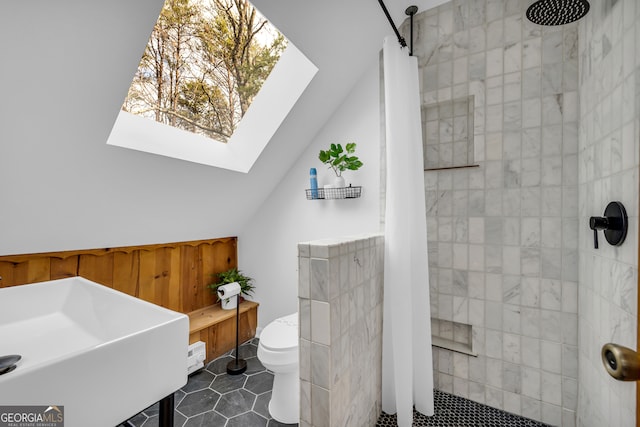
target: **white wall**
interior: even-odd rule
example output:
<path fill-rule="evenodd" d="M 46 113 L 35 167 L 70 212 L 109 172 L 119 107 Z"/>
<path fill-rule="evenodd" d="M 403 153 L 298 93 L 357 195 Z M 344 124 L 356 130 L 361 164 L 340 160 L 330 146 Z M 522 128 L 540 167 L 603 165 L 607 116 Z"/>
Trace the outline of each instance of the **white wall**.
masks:
<path fill-rule="evenodd" d="M 318 239 L 378 231 L 380 227 L 380 135 L 379 82 L 378 63 L 377 58 L 308 147 L 247 224 L 239 236 L 239 268 L 256 280 L 255 300 L 259 302 L 259 329 L 267 325 L 271 320 L 297 310 L 298 263 L 297 254 L 297 243 Z M 357 142 L 356 154 L 365 164 L 358 172 L 347 171 L 343 174 L 347 183 L 363 186 L 362 198 L 347 200 L 306 200 L 304 189 L 309 188 L 309 168 L 317 167 L 319 186 L 332 181 L 333 172 L 325 168 L 317 158 L 318 152 L 333 143 Z"/>

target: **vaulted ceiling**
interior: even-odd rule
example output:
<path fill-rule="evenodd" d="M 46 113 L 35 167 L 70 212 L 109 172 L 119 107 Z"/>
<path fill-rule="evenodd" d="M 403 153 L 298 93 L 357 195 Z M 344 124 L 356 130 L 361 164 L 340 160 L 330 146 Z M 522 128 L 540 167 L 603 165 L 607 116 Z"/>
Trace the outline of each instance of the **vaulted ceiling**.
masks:
<path fill-rule="evenodd" d="M 253 0 L 252 3 L 302 51 L 320 69 L 308 91 L 307 98 L 312 99 L 306 116 L 311 122 L 318 121 L 317 125 L 321 126 L 366 68 L 376 61 L 385 36 L 394 34 L 377 0 L 278 0 Z M 396 25 L 400 26 L 407 17 L 405 11 L 408 6 L 416 4 L 421 12 L 445 2 L 445 0 L 385 0 L 386 5 Z M 310 126 L 316 131 L 317 126 Z"/>
<path fill-rule="evenodd" d="M 393 32 L 376 0 L 253 0 L 254 5 L 319 68 L 316 75 L 247 175 L 105 145 L 164 0 L 15 0 L 0 3 L 0 81 L 2 85 L 0 108 L 0 192 L 8 209 L 0 210 L 0 254 L 146 243 L 156 239 L 167 241 L 233 233 L 253 214 L 337 108 L 367 67 L 375 66 L 384 36 Z M 385 0 L 397 25 L 401 24 L 407 4 L 397 0 Z M 190 221 L 167 229 L 164 225 L 183 214 L 183 206 L 199 207 L 190 213 Z M 218 209 L 217 200 L 234 200 L 234 209 L 226 213 Z M 422 11 L 444 0 L 421 0 L 414 2 Z M 125 222 L 127 233 L 113 232 Z M 91 227 L 91 234 L 80 231 Z"/>

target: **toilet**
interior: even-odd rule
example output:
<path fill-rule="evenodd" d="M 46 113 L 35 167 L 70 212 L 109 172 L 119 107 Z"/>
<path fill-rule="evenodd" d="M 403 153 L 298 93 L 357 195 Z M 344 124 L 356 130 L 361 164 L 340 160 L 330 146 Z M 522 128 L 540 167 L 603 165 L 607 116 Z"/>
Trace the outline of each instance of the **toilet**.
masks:
<path fill-rule="evenodd" d="M 271 399 L 268 406 L 269 412 L 272 418 L 281 423 L 292 424 L 299 422 L 299 362 L 298 339 L 298 312 L 274 320 L 261 331 L 257 352 L 257 356 L 263 366 L 273 372 L 274 378 Z"/>

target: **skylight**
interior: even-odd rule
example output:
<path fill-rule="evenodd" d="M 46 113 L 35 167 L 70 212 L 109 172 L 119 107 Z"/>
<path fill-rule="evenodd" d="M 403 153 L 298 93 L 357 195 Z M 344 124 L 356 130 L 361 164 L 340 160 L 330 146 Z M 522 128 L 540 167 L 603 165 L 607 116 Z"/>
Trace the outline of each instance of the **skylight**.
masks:
<path fill-rule="evenodd" d="M 226 143 L 231 136 L 286 46 L 286 39 L 246 0 L 167 0 L 155 25 L 122 108 L 125 111 Z"/>
<path fill-rule="evenodd" d="M 244 172 L 248 171 L 317 71 L 316 67 L 245 0 L 167 0 L 149 39 L 125 101 L 107 143 L 114 145 Z"/>

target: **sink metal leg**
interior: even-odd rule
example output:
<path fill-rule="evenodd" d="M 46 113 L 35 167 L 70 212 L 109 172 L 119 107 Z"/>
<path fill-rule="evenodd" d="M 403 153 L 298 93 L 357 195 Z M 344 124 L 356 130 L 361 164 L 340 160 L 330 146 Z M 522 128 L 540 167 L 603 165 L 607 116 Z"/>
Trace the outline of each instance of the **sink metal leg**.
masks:
<path fill-rule="evenodd" d="M 173 427 L 174 423 L 174 395 L 173 393 L 163 398 L 159 403 L 159 427 Z"/>

